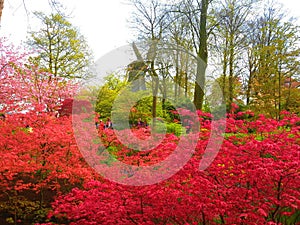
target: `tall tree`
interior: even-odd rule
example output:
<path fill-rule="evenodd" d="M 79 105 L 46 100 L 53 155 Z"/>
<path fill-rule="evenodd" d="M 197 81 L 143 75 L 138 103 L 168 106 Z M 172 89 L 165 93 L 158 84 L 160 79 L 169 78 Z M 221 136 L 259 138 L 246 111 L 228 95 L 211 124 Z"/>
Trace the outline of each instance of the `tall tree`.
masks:
<path fill-rule="evenodd" d="M 207 65 L 208 59 L 208 50 L 207 46 L 208 32 L 207 26 L 208 10 L 208 6 L 211 1 L 207 0 L 184 0 L 178 4 L 177 12 L 186 18 L 188 23 L 187 26 L 190 27 L 190 31 L 193 45 L 193 49 L 196 54 L 197 59 L 198 58 L 195 83 L 194 98 L 194 104 L 197 109 L 201 109 L 203 104 L 204 98 L 205 73 Z"/>
<path fill-rule="evenodd" d="M 234 0 L 220 0 L 220 5 L 216 11 L 216 20 L 218 21 L 217 38 L 218 43 L 217 44 L 220 51 L 222 66 L 222 78 L 221 87 L 226 98 L 228 106 L 232 104 L 234 97 L 234 88 L 235 81 L 244 65 L 244 64 L 239 56 L 243 56 L 243 53 L 245 49 L 246 23 L 252 10 L 251 10 L 254 4 L 258 0 L 244 0 L 240 1 Z M 228 88 L 225 86 L 228 85 Z"/>
<path fill-rule="evenodd" d="M 146 58 L 144 61 L 148 63 L 148 72 L 152 79 L 152 92 L 153 96 L 152 103 L 152 116 L 155 124 L 157 105 L 159 86 L 159 77 L 156 68 L 156 62 L 158 43 L 162 40 L 164 31 L 167 29 L 168 23 L 167 19 L 168 12 L 167 14 L 166 6 L 157 0 L 146 1 L 140 0 L 132 0 L 132 3 L 135 9 L 133 16 L 133 24 L 138 32 L 138 37 L 145 41 L 150 41 L 149 48 Z"/>
<path fill-rule="evenodd" d="M 175 66 L 175 73 L 173 76 L 174 83 L 176 84 L 174 88 L 174 97 L 176 102 L 181 95 L 182 89 L 183 87 L 185 97 L 187 97 L 189 90 L 194 89 L 190 83 L 193 72 L 189 71 L 194 67 L 189 65 L 192 61 L 189 53 L 193 51 L 193 44 L 191 39 L 190 28 L 188 25 L 188 21 L 186 17 L 179 15 L 175 7 L 174 13 L 172 9 L 171 15 L 172 21 L 168 27 L 168 40 L 173 47 L 174 51 L 171 55 L 174 68 Z"/>
<path fill-rule="evenodd" d="M 91 63 L 91 53 L 85 39 L 74 26 L 61 15 L 59 14 L 51 14 L 48 16 L 41 12 L 36 12 L 35 14 L 42 24 L 41 30 L 30 32 L 30 37 L 28 44 L 39 52 L 39 54 L 31 59 L 42 68 L 51 73 L 56 77 L 69 78 L 88 78 L 90 74 L 89 71 L 89 66 Z"/>
<path fill-rule="evenodd" d="M 249 76 L 247 94 L 247 102 L 250 106 L 274 117 L 279 117 L 281 110 L 289 108 L 289 92 L 284 89 L 289 88 L 293 87 L 290 85 L 285 86 L 286 81 L 291 84 L 292 80 L 296 80 L 296 75 L 299 74 L 299 57 L 300 49 L 297 43 L 299 39 L 299 27 L 294 25 L 291 21 L 286 20 L 286 17 L 279 6 L 275 4 L 268 4 L 265 7 L 262 15 L 253 21 L 251 25 L 253 32 L 248 37 L 250 49 L 249 50 L 251 54 L 249 54 Z"/>

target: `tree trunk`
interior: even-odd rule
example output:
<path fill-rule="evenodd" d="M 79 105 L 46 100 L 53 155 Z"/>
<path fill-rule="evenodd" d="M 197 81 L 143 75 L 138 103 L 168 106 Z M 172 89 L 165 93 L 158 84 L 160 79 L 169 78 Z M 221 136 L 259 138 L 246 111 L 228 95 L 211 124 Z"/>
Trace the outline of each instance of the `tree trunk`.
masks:
<path fill-rule="evenodd" d="M 233 94 L 234 88 L 234 69 L 234 46 L 233 35 L 230 36 L 229 53 L 229 85 L 228 83 L 229 89 L 229 100 L 228 102 L 230 108 L 233 101 L 234 92 Z"/>
<path fill-rule="evenodd" d="M 282 76 L 281 71 L 282 67 L 281 69 L 281 64 L 279 65 L 278 78 L 278 118 L 276 119 L 280 119 L 280 113 L 282 109 L 282 103 L 281 105 L 282 97 L 282 82 L 281 80 Z"/>
<path fill-rule="evenodd" d="M 248 59 L 249 69 L 249 76 L 247 85 L 246 96 L 246 105 L 249 106 L 250 102 L 252 87 L 253 87 L 252 84 L 254 76 L 255 71 L 254 60 L 253 62 L 252 52 L 249 52 L 253 50 L 250 50 L 248 53 L 248 57 L 249 61 Z"/>
<path fill-rule="evenodd" d="M 194 100 L 194 104 L 197 110 L 201 110 L 203 105 L 204 95 L 204 90 L 205 76 L 206 64 L 201 61 L 198 58 L 197 67 L 197 71 L 195 85 Z"/>
<path fill-rule="evenodd" d="M 175 102 L 177 102 L 178 98 L 179 82 L 180 84 L 179 79 L 179 53 L 177 49 L 176 52 L 176 59 L 175 57 L 176 63 L 176 72 L 174 80 L 175 82 L 175 89 L 174 94 Z M 178 47 L 177 48 L 178 50 Z"/>
<path fill-rule="evenodd" d="M 202 0 L 201 5 L 200 29 L 200 40 L 198 52 L 197 57 L 199 58 L 197 64 L 197 71 L 195 85 L 194 100 L 194 104 L 197 110 L 201 110 L 203 105 L 204 96 L 205 74 L 208 56 L 207 49 L 207 30 L 206 26 L 207 18 L 208 4 L 208 0 Z"/>
<path fill-rule="evenodd" d="M 4 6 L 4 0 L 0 0 L 0 23 L 1 21 L 2 13 Z"/>
<path fill-rule="evenodd" d="M 226 99 L 227 95 L 226 97 L 225 95 L 226 91 L 226 78 L 227 70 L 228 58 L 227 60 L 228 56 L 227 57 L 228 53 L 228 32 L 226 32 L 225 43 L 223 54 L 223 70 L 222 81 L 221 85 L 223 96 L 225 96 Z"/>
<path fill-rule="evenodd" d="M 288 110 L 289 111 L 290 100 L 291 94 L 291 88 L 292 80 L 290 76 L 289 80 L 290 78 L 290 82 L 289 83 L 287 96 L 285 106 L 285 110 Z"/>
<path fill-rule="evenodd" d="M 163 116 L 165 119 L 166 113 L 166 104 L 167 94 L 167 90 L 166 79 L 165 74 L 164 74 L 162 82 L 162 96 L 163 94 L 162 102 L 162 106 Z"/>
<path fill-rule="evenodd" d="M 153 88 L 152 92 L 153 90 L 152 107 L 152 112 L 153 124 L 153 128 L 155 129 L 157 113 L 157 99 L 159 84 L 159 80 L 157 75 L 155 71 L 154 70 L 154 64 L 153 67 L 152 74 L 153 84 Z"/>

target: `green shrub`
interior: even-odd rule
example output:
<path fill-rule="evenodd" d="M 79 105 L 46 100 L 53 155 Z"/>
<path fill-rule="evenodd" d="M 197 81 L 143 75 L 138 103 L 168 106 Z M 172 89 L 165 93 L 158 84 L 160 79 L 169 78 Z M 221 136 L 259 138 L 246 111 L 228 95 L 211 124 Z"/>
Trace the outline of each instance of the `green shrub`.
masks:
<path fill-rule="evenodd" d="M 183 128 L 181 124 L 175 123 L 170 123 L 168 124 L 167 125 L 167 133 L 172 133 L 177 136 L 181 136 L 182 134 L 186 133 L 186 129 L 184 127 Z"/>

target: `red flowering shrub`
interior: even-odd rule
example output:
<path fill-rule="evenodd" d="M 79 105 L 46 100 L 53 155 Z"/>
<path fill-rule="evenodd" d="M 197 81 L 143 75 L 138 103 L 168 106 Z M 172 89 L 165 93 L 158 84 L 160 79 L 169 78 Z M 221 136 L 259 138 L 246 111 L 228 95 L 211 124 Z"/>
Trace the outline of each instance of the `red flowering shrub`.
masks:
<path fill-rule="evenodd" d="M 118 184 L 107 180 L 102 182 L 92 181 L 85 185 L 85 190 L 73 189 L 69 194 L 60 196 L 53 204 L 53 212 L 48 216 L 60 223 L 73 224 L 202 224 L 295 224 L 299 222 L 300 193 L 299 158 L 300 149 L 299 118 L 292 115 L 286 115 L 280 122 L 260 116 L 257 120 L 250 121 L 228 118 L 227 123 L 228 127 L 234 127 L 238 130 L 226 130 L 232 132 L 226 134 L 223 144 L 216 158 L 209 168 L 204 171 L 199 171 L 199 163 L 210 138 L 209 126 L 210 120 L 201 120 L 201 124 L 206 127 L 200 134 L 200 138 L 194 155 L 184 167 L 168 180 L 152 185 L 135 187 Z M 108 146 L 115 146 L 119 151 L 113 152 L 119 160 L 142 167 L 148 166 L 147 162 L 163 160 L 166 154 L 170 154 L 180 138 L 172 135 L 167 135 L 158 148 L 146 153 L 138 152 L 132 155 L 128 154 L 130 150 L 123 147 L 113 134 L 113 130 L 105 130 L 104 140 Z M 247 133 L 250 128 L 255 131 Z M 162 152 L 157 149 L 164 149 Z"/>
<path fill-rule="evenodd" d="M 56 118 L 45 113 L 41 114 L 33 113 L 29 114 L 19 114 L 7 115 L 5 120 L 0 120 L 0 155 L 2 160 L 0 162 L 0 196 L 1 202 L 0 213 L 1 217 L 8 218 L 15 218 L 20 219 L 22 224 L 26 221 L 37 221 L 43 217 L 46 212 L 40 211 L 49 208 L 49 204 L 57 194 L 63 193 L 67 193 L 75 186 L 80 187 L 88 180 L 95 179 L 95 175 L 91 169 L 85 162 L 77 147 L 73 134 L 70 117 Z"/>
<path fill-rule="evenodd" d="M 74 186 L 81 187 L 86 180 L 90 180 L 95 178 L 91 169 L 87 166 L 78 149 L 73 134 L 71 120 L 66 117 L 58 119 L 52 116 L 54 111 L 58 110 L 62 100 L 71 97 L 77 88 L 76 82 L 55 76 L 41 69 L 29 61 L 30 53 L 7 43 L 6 39 L 0 37 L 0 50 L 1 54 L 0 63 L 0 108 L 1 112 L 0 129 L 0 154 L 1 158 L 0 167 L 0 224 L 20 223 L 25 224 L 34 221 L 44 221 L 51 202 L 57 194 L 68 193 Z"/>

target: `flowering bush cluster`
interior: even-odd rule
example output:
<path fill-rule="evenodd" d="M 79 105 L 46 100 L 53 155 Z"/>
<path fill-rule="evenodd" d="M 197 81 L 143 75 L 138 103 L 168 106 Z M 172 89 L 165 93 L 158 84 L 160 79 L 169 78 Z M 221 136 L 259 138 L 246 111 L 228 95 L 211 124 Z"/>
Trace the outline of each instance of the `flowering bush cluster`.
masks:
<path fill-rule="evenodd" d="M 68 192 L 74 187 L 81 187 L 85 182 L 97 178 L 92 170 L 85 162 L 77 147 L 72 130 L 71 122 L 69 118 L 56 118 L 46 113 L 39 114 L 33 113 L 21 114 L 6 115 L 5 119 L 0 120 L 0 154 L 1 158 L 0 165 L 0 217 L 5 221 L 0 220 L 1 225 L 7 222 L 16 222 L 18 219 L 22 225 L 27 221 L 45 221 L 45 217 L 50 206 L 50 202 L 54 200 L 54 196 Z"/>
<path fill-rule="evenodd" d="M 300 170 L 299 166 L 300 142 L 299 126 L 300 118 L 283 112 L 283 119 L 279 121 L 266 118 L 261 115 L 256 119 L 244 120 L 238 118 L 242 115 L 229 114 L 227 120 L 227 131 L 221 148 L 214 162 L 204 171 L 199 170 L 199 165 L 206 147 L 210 138 L 210 118 L 203 119 L 200 112 L 201 129 L 198 142 L 193 156 L 186 165 L 171 178 L 153 185 L 141 186 L 128 186 L 115 183 L 108 180 L 92 180 L 84 185 L 83 189 L 75 188 L 68 194 L 59 196 L 52 205 L 53 209 L 49 216 L 52 221 L 62 224 L 202 224 L 297 224 L 299 220 Z M 113 130 L 107 129 L 100 133 L 103 142 L 106 147 L 112 148 L 111 153 L 117 159 L 125 163 L 145 167 L 164 159 L 173 152 L 174 148 L 183 136 L 177 137 L 171 134 L 166 136 L 156 149 L 146 152 L 138 152 L 124 146 L 117 140 Z M 145 138 L 144 130 L 138 130 L 134 134 Z"/>

